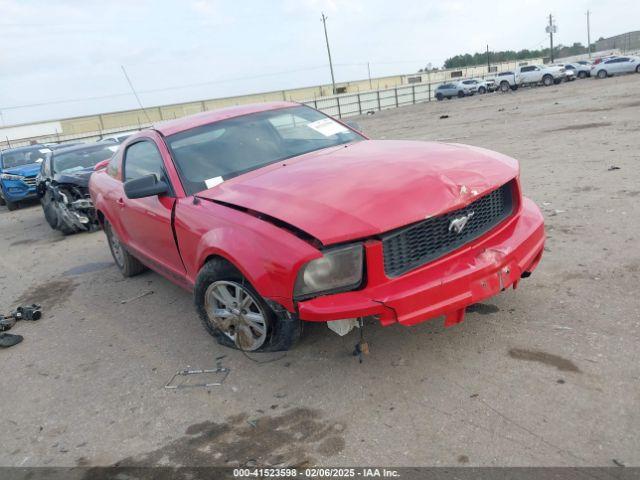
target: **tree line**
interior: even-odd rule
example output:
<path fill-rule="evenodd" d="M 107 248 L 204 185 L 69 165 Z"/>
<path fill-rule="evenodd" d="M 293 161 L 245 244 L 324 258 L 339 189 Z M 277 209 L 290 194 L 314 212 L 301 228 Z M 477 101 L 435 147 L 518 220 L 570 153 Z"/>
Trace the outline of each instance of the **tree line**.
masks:
<path fill-rule="evenodd" d="M 490 63 L 497 63 L 518 60 L 524 60 L 534 58 L 550 58 L 550 48 L 535 50 L 524 49 L 517 51 L 510 50 L 500 51 L 489 51 L 488 59 Z M 487 64 L 487 52 L 477 52 L 473 54 L 463 54 L 454 56 L 445 60 L 444 65 L 446 69 Z M 588 53 L 587 47 L 576 41 L 572 46 L 567 46 L 559 45 L 554 48 L 554 58 L 559 58 Z M 429 68 L 420 69 L 420 72 L 429 70 Z M 592 52 L 595 48 L 595 44 L 592 44 Z"/>

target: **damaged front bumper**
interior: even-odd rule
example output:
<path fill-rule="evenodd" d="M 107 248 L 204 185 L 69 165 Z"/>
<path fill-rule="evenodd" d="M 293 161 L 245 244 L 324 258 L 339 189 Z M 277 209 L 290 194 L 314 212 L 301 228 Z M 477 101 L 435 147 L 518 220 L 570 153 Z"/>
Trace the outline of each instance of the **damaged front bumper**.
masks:
<path fill-rule="evenodd" d="M 300 318 L 307 321 L 330 321 L 348 318 L 375 316 L 384 326 L 396 323 L 411 325 L 445 315 L 445 326 L 450 326 L 463 321 L 465 307 L 495 295 L 509 287 L 516 288 L 520 279 L 529 275 L 536 267 L 542 255 L 545 239 L 543 216 L 539 209 L 531 200 L 523 198 L 520 210 L 507 221 L 487 234 L 446 256 L 391 280 L 384 274 L 382 242 L 378 240 L 366 241 L 367 275 L 367 286 L 361 290 L 320 297 L 298 303 L 298 313 Z"/>
<path fill-rule="evenodd" d="M 94 206 L 85 189 L 81 187 L 64 185 L 50 186 L 51 196 L 57 219 L 57 229 L 66 233 L 70 233 L 86 231 L 92 231 L 98 229 L 98 223 Z"/>

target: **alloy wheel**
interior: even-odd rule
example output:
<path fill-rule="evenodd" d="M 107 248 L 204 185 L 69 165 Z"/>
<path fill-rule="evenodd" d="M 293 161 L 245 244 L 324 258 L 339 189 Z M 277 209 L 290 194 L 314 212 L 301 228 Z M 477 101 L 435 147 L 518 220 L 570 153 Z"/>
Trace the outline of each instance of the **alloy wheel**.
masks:
<path fill-rule="evenodd" d="M 247 351 L 255 351 L 263 345 L 267 337 L 267 323 L 265 313 L 253 294 L 242 285 L 232 281 L 217 281 L 210 284 L 205 293 L 205 310 L 210 323 L 235 343 L 239 349 Z"/>

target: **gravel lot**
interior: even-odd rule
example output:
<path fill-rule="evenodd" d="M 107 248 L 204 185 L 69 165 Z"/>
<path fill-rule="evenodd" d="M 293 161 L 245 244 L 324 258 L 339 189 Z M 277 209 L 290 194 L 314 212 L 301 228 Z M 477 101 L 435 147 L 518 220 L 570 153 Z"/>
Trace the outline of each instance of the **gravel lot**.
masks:
<path fill-rule="evenodd" d="M 125 281 L 114 266 L 102 232 L 64 237 L 48 228 L 38 204 L 11 213 L 0 207 L 0 304 L 3 311 L 32 300 L 43 304 L 44 318 L 36 323 L 21 322 L 11 331 L 25 336 L 23 344 L 0 352 L 3 375 L 0 393 L 0 466 L 53 466 L 129 464 L 236 465 L 248 462 L 356 466 L 376 464 L 397 466 L 446 465 L 540 466 L 640 464 L 640 348 L 640 298 L 638 284 L 640 273 L 640 149 L 640 75 L 589 81 L 405 107 L 357 119 L 373 138 L 439 140 L 466 143 L 497 150 L 521 160 L 523 190 L 544 210 L 548 229 L 546 253 L 538 270 L 515 291 L 506 292 L 475 308 L 463 324 L 445 330 L 439 320 L 409 328 L 372 326 L 365 331 L 372 351 L 361 365 L 350 355 L 358 334 L 339 337 L 323 326 L 310 326 L 302 342 L 284 357 L 279 354 L 252 355 L 263 364 L 218 345 L 206 334 L 195 314 L 190 295 L 153 272 Z M 220 354 L 231 372 L 221 387 L 172 391 L 162 388 L 177 369 L 212 367 Z"/>

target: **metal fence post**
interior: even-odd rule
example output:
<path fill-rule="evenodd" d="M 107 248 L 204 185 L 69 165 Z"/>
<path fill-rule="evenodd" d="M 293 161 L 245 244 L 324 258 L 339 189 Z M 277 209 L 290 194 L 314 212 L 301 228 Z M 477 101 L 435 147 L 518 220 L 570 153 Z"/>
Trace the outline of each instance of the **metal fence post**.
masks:
<path fill-rule="evenodd" d="M 395 89 L 394 87 L 395 97 L 395 103 L 397 109 L 399 107 L 398 100 L 398 91 L 397 86 Z"/>
<path fill-rule="evenodd" d="M 431 99 L 431 83 L 428 83 L 428 100 L 430 103 Z"/>
<path fill-rule="evenodd" d="M 360 93 L 357 94 L 358 106 L 358 110 L 360 115 L 362 115 L 362 111 L 361 100 Z"/>
<path fill-rule="evenodd" d="M 314 99 L 314 108 L 317 110 L 318 109 L 317 100 Z"/>
<path fill-rule="evenodd" d="M 337 105 L 338 112 L 338 116 L 341 120 L 342 117 L 341 112 L 340 100 L 340 97 L 335 97 Z"/>
<path fill-rule="evenodd" d="M 417 103 L 416 102 L 415 95 L 415 85 L 412 85 L 412 96 L 413 104 Z"/>
<path fill-rule="evenodd" d="M 381 107 L 380 92 L 379 90 L 376 91 L 377 97 L 378 110 L 381 111 Z"/>

